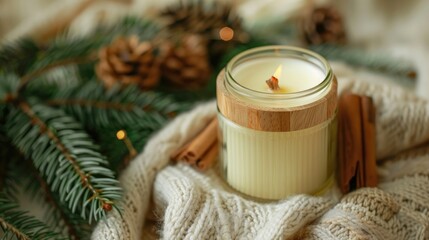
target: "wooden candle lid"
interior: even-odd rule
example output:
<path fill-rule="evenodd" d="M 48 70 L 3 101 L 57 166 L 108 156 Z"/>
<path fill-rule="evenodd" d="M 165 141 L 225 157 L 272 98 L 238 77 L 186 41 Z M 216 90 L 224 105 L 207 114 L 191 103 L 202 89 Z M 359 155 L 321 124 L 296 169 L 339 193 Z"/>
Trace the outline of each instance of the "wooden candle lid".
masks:
<path fill-rule="evenodd" d="M 337 81 L 334 75 L 329 92 L 323 97 L 311 103 L 295 107 L 285 108 L 272 108 L 259 106 L 246 102 L 229 92 L 225 86 L 225 69 L 219 73 L 217 80 L 217 103 L 219 111 L 228 119 L 241 126 L 256 130 L 276 132 L 285 132 L 299 130 L 309 128 L 320 124 L 333 117 L 336 111 L 337 105 Z"/>

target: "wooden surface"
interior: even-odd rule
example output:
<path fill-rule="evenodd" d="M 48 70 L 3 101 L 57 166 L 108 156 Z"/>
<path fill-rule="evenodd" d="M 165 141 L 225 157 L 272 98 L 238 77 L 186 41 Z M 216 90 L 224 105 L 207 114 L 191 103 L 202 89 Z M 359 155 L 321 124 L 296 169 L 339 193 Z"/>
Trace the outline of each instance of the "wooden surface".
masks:
<path fill-rule="evenodd" d="M 301 106 L 286 108 L 270 108 L 253 105 L 240 99 L 229 92 L 226 88 L 224 82 L 224 70 L 219 73 L 217 80 L 217 102 L 219 110 L 225 117 L 241 126 L 257 130 L 277 132 L 283 132 L 299 130 L 315 126 L 329 119 L 335 114 L 337 106 L 337 81 L 335 75 L 332 81 L 330 91 L 322 98 L 314 102 Z"/>

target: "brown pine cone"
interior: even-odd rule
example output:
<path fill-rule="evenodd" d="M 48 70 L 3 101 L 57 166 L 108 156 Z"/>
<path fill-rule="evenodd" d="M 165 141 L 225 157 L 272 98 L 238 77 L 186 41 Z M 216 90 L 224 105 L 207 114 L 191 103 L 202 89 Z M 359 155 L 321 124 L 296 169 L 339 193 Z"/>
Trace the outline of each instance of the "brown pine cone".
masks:
<path fill-rule="evenodd" d="M 302 26 L 302 33 L 305 41 L 309 44 L 314 44 L 314 45 L 326 43 L 340 44 L 344 44 L 346 41 L 346 34 L 344 26 L 341 15 L 335 8 L 329 7 L 320 7 L 314 9 L 309 16 L 303 19 Z"/>
<path fill-rule="evenodd" d="M 208 56 L 207 43 L 204 38 L 199 35 L 186 35 L 179 43 L 175 45 L 171 42 L 166 42 L 162 45 L 163 59 L 161 68 L 163 77 L 169 82 L 178 87 L 184 89 L 198 89 L 204 86 L 207 82 L 209 80 L 211 71 Z"/>
<path fill-rule="evenodd" d="M 96 71 L 97 75 L 102 81 L 107 88 L 111 88 L 116 83 L 126 86 L 134 83 L 143 89 L 149 89 L 154 87 L 158 84 L 160 76 L 160 62 L 156 56 L 155 56 L 153 47 L 151 43 L 146 41 L 140 42 L 137 36 L 133 36 L 129 38 L 119 38 L 110 45 L 103 48 L 99 51 L 99 62 L 96 67 Z"/>
<path fill-rule="evenodd" d="M 210 39 L 214 39 L 219 37 L 219 32 L 224 26 L 234 30 L 234 40 L 242 42 L 247 40 L 248 36 L 244 30 L 242 20 L 236 12 L 234 4 L 227 2 L 223 3 L 215 1 L 208 3 L 201 0 L 195 1 L 181 1 L 177 4 L 167 8 L 160 13 L 160 17 L 166 20 L 166 27 L 172 31 L 178 33 L 187 33 L 198 34 Z"/>
<path fill-rule="evenodd" d="M 222 56 L 239 43 L 244 43 L 249 41 L 249 35 L 244 28 L 242 18 L 237 14 L 236 5 L 232 2 L 209 1 L 199 0 L 184 1 L 180 0 L 177 4 L 174 4 L 160 12 L 160 19 L 164 20 L 166 28 L 175 35 L 190 34 L 197 34 L 202 36 L 207 39 L 208 49 L 211 60 L 213 62 L 220 60 Z"/>

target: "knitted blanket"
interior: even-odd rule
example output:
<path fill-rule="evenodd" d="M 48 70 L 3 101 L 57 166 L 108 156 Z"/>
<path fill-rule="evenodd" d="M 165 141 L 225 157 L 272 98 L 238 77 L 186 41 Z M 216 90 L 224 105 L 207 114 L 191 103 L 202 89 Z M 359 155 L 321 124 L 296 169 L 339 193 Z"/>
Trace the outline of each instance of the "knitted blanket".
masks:
<path fill-rule="evenodd" d="M 112 212 L 105 221 L 100 222 L 93 233 L 92 239 L 141 239 L 142 230 L 150 202 L 153 201 L 157 215 L 163 222 L 158 234 L 164 239 L 362 239 L 429 239 L 429 144 L 424 144 L 429 142 L 429 103 L 398 87 L 386 85 L 370 78 L 364 79 L 355 78 L 349 71 L 336 70 L 334 65 L 334 69 L 339 79 L 340 92 L 347 91 L 372 96 L 377 109 L 376 116 L 378 169 L 380 182 L 378 188 L 363 188 L 343 196 L 339 194 L 335 187 L 325 196 L 296 195 L 277 202 L 259 203 L 243 198 L 226 185 L 214 168 L 203 174 L 188 166 L 179 164 L 173 165 L 169 164 L 169 155 L 199 132 L 216 114 L 216 102 L 204 103 L 188 113 L 179 116 L 150 140 L 143 151 L 121 175 L 120 180 L 124 188 L 124 200 L 122 218 L 117 212 Z"/>

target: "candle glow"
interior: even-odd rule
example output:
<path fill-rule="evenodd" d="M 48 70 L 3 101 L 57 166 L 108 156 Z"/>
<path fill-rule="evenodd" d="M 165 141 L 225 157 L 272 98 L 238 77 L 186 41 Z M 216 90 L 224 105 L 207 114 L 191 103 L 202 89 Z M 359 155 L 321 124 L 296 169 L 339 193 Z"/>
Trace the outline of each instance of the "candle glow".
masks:
<path fill-rule="evenodd" d="M 277 78 L 279 80 L 282 73 L 282 65 L 280 64 L 277 68 L 273 75 L 273 77 Z"/>
<path fill-rule="evenodd" d="M 271 91 L 276 91 L 280 90 L 279 82 L 280 74 L 281 76 L 282 65 L 279 65 L 276 70 L 274 74 L 271 77 L 271 78 L 266 81 L 267 84 Z"/>

